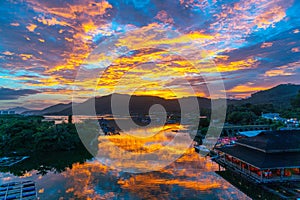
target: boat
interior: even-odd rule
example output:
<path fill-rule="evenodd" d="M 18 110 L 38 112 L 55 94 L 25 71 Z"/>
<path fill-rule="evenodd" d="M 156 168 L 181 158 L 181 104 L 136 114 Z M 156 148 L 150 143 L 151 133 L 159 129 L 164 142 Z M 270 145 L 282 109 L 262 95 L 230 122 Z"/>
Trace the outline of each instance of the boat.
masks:
<path fill-rule="evenodd" d="M 202 155 L 206 155 L 205 156 L 209 154 L 210 152 L 210 151 L 206 146 L 202 145 L 195 145 L 194 147 L 196 152 Z"/>

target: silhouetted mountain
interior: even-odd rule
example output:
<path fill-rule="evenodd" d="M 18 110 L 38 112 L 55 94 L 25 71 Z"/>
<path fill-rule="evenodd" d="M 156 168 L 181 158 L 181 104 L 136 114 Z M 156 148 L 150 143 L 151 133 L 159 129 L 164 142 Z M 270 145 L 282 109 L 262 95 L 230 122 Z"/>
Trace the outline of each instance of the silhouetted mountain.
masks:
<path fill-rule="evenodd" d="M 30 115 L 46 115 L 62 111 L 63 110 L 69 108 L 71 108 L 72 104 L 72 103 L 65 104 L 59 103 L 61 104 L 57 104 L 46 108 L 42 110 L 26 111 L 21 114 Z"/>
<path fill-rule="evenodd" d="M 142 114 L 148 114 L 149 110 L 153 105 L 158 104 L 163 106 L 167 112 L 174 113 L 180 112 L 180 106 L 179 101 L 188 106 L 185 108 L 192 111 L 194 110 L 192 101 L 192 97 L 186 97 L 178 99 L 165 99 L 160 97 L 150 96 L 131 96 L 123 94 L 113 94 L 115 102 L 115 110 L 122 114 L 126 114 L 123 108 L 127 108 L 128 106 L 125 102 L 129 100 L 129 109 L 131 114 L 135 113 Z M 227 104 L 240 105 L 248 103 L 255 104 L 274 104 L 274 106 L 284 108 L 290 106 L 290 99 L 297 95 L 297 94 L 300 89 L 300 85 L 286 84 L 282 84 L 270 89 L 252 94 L 249 98 L 238 100 L 233 99 L 227 100 Z M 82 103 L 75 105 L 75 107 L 78 112 L 74 114 L 90 115 L 94 115 L 96 110 L 97 114 L 101 115 L 108 114 L 112 113 L 111 107 L 112 95 L 107 95 L 107 96 L 92 98 Z M 52 106 L 40 111 L 28 112 L 24 112 L 27 114 L 34 114 L 43 115 L 47 114 L 52 115 L 68 115 L 72 114 L 72 103 L 67 104 L 59 104 Z M 211 100 L 206 98 L 197 97 L 198 103 L 200 109 L 211 109 Z M 95 107 L 91 106 L 95 104 Z"/>
<path fill-rule="evenodd" d="M 114 100 L 115 109 L 121 115 L 127 114 L 123 109 L 128 107 L 127 103 L 129 100 L 129 108 L 130 114 L 148 114 L 149 110 L 153 105 L 157 104 L 163 106 L 166 111 L 170 113 L 176 113 L 180 112 L 180 107 L 179 100 L 186 106 L 188 110 L 193 111 L 194 109 L 193 104 L 189 103 L 192 99 L 191 97 L 183 98 L 179 99 L 165 99 L 160 97 L 150 96 L 131 96 L 123 94 L 114 94 Z M 95 111 L 100 115 L 108 114 L 112 114 L 111 105 L 112 95 L 107 95 L 109 96 L 97 97 L 94 99 L 90 99 L 80 104 L 76 105 L 77 114 L 88 115 L 93 115 Z M 210 99 L 198 97 L 199 108 L 210 108 Z M 72 107 L 69 107 L 59 112 L 53 113 L 51 114 L 55 115 L 70 115 L 72 112 Z M 93 110 L 93 102 L 94 100 L 95 110 Z"/>
<path fill-rule="evenodd" d="M 290 106 L 290 102 L 291 98 L 295 97 L 300 89 L 300 85 L 288 84 L 282 84 L 273 88 L 255 93 L 250 96 L 249 98 L 240 100 L 241 101 L 235 101 L 236 104 L 243 104 L 247 103 L 256 104 L 272 104 L 276 107 L 284 108 Z"/>
<path fill-rule="evenodd" d="M 11 108 L 4 110 L 7 111 L 13 111 L 17 114 L 20 114 L 27 111 L 32 111 L 30 109 L 23 107 L 13 107 L 15 108 Z"/>

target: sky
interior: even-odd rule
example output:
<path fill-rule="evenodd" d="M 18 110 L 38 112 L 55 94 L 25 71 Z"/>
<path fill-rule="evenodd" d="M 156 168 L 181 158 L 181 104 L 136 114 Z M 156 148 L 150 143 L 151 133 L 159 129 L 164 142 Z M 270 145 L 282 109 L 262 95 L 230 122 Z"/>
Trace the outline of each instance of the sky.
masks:
<path fill-rule="evenodd" d="M 300 2 L 296 0 L 191 0 L 95 0 L 0 0 L 0 109 L 18 106 L 23 106 L 33 109 L 39 109 L 58 103 L 67 103 L 73 100 L 79 102 L 94 95 L 101 96 L 115 92 L 128 94 L 153 95 L 170 98 L 194 95 L 209 97 L 215 96 L 206 87 L 213 82 L 223 82 L 228 98 L 245 98 L 258 91 L 267 89 L 283 83 L 299 84 L 300 66 Z"/>

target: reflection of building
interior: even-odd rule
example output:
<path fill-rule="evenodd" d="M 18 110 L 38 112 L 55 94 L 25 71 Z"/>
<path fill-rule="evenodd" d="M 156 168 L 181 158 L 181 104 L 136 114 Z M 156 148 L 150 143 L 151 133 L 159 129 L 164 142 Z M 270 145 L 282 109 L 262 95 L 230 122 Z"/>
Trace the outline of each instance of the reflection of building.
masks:
<path fill-rule="evenodd" d="M 265 131 L 256 136 L 243 138 L 236 141 L 235 145 L 219 147 L 215 148 L 219 156 L 214 160 L 220 165 L 227 169 L 240 173 L 252 180 L 259 182 L 293 181 L 300 180 L 300 155 L 299 157 L 300 149 L 300 131 Z"/>

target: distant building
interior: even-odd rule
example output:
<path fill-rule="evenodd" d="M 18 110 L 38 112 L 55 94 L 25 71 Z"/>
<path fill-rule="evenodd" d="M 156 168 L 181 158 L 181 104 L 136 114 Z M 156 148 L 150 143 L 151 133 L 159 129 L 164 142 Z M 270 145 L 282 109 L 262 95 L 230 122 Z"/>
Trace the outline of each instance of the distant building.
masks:
<path fill-rule="evenodd" d="M 299 127 L 299 122 L 297 118 L 290 118 L 292 119 L 287 119 L 285 122 L 286 126 L 289 128 L 295 128 Z"/>
<path fill-rule="evenodd" d="M 285 119 L 280 117 L 280 114 L 278 113 L 262 113 L 262 118 L 263 118 L 275 121 L 285 121 Z"/>
<path fill-rule="evenodd" d="M 14 111 L 0 110 L 0 115 L 10 115 L 15 114 L 15 111 Z"/>
<path fill-rule="evenodd" d="M 218 156 L 213 160 L 226 169 L 236 172 L 245 176 L 251 180 L 262 183 L 265 182 L 299 181 L 300 181 L 300 130 L 295 130 L 291 131 L 287 130 L 285 131 L 265 131 L 253 137 L 248 137 L 237 140 L 234 145 L 215 147 Z"/>

